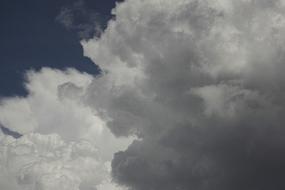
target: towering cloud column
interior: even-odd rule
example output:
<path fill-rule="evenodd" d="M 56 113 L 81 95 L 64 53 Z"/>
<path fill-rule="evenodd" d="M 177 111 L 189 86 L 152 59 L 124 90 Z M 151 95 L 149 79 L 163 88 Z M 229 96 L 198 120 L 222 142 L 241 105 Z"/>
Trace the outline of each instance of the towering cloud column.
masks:
<path fill-rule="evenodd" d="M 137 190 L 169 189 L 186 190 L 191 189 L 202 190 L 239 190 L 284 189 L 283 176 L 285 165 L 285 130 L 284 126 L 285 58 L 285 4 L 283 0 L 265 1 L 244 0 L 240 1 L 228 0 L 180 0 L 176 1 L 168 0 L 126 0 L 115 8 L 113 12 L 116 18 L 110 21 L 107 28 L 100 37 L 82 43 L 85 54 L 101 67 L 104 74 L 90 86 L 92 104 L 100 110 L 100 114 L 105 118 L 110 129 L 118 136 L 136 135 L 141 139 L 132 143 L 127 150 L 115 154 L 112 164 L 112 175 L 118 183 Z"/>

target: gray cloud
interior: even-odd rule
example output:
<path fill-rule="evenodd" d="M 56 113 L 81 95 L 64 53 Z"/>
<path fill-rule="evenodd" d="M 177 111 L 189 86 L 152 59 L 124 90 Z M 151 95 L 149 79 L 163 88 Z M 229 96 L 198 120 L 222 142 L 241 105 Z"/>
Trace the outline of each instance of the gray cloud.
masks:
<path fill-rule="evenodd" d="M 196 0 L 186 1 L 144 1 L 128 0 L 117 6 L 114 12 L 116 19 L 112 20 L 100 38 L 81 42 L 87 55 L 106 72 L 90 86 L 92 105 L 100 110 L 101 116 L 108 119 L 108 125 L 117 136 L 136 134 L 141 139 L 132 143 L 126 151 L 122 151 L 115 154 L 112 164 L 113 177 L 119 184 L 126 185 L 131 189 L 140 190 L 174 189 L 181 190 L 193 189 L 198 190 L 225 190 L 229 189 L 238 190 L 284 189 L 283 174 L 285 168 L 284 119 L 284 63 L 285 4 L 282 0 L 270 1 L 204 1 Z"/>
<path fill-rule="evenodd" d="M 109 161 L 113 156 L 112 167 L 113 180 L 123 187 L 133 190 L 190 190 L 251 190 L 284 189 L 283 174 L 285 167 L 285 131 L 284 127 L 285 101 L 284 53 L 285 41 L 285 2 L 281 0 L 267 1 L 243 0 L 239 1 L 229 0 L 179 0 L 175 1 L 169 0 L 128 0 L 118 5 L 112 12 L 116 17 L 110 21 L 101 36 L 81 41 L 85 56 L 89 57 L 103 70 L 99 76 L 93 77 L 73 70 L 63 71 L 44 69 L 37 73 L 30 71 L 26 85 L 30 95 L 25 98 L 2 99 L 0 107 L 0 122 L 13 131 L 40 133 L 40 137 L 44 139 L 48 134 L 55 133 L 68 143 L 72 140 L 78 141 L 84 139 L 99 147 L 104 161 Z M 107 132 L 106 125 L 118 138 L 122 136 L 138 136 L 127 149 Z M 102 182 L 94 184 L 98 189 L 114 189 L 114 186 L 100 186 Z M 9 167 L 7 172 L 0 172 L 2 176 L 16 176 Z M 88 184 L 78 182 L 77 189 L 89 189 Z M 48 188 L 51 183 L 44 183 Z M 18 183 L 13 180 L 11 184 Z"/>

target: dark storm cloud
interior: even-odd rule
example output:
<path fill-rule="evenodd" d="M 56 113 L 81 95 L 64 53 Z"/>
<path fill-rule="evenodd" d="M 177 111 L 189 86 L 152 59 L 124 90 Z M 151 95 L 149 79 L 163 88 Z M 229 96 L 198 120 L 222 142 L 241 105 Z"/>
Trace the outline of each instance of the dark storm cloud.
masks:
<path fill-rule="evenodd" d="M 284 129 L 279 129 L 255 130 L 248 127 L 240 126 L 235 129 L 224 129 L 231 126 L 227 126 L 221 127 L 211 126 L 211 128 L 199 129 L 190 126 L 180 127 L 176 126 L 175 130 L 169 132 L 168 136 L 162 138 L 157 141 L 153 142 L 146 140 L 139 142 L 134 142 L 127 151 L 116 153 L 112 164 L 114 177 L 122 184 L 127 184 L 134 189 L 144 190 L 145 189 L 205 189 L 209 190 L 228 189 L 236 190 L 245 189 L 284 189 L 284 183 L 283 179 L 285 166 L 284 160 L 285 156 L 284 145 Z M 267 135 L 269 131 L 274 134 Z"/>
<path fill-rule="evenodd" d="M 196 1 L 144 1 L 128 0 L 121 4 L 113 11 L 116 15 L 116 20 L 110 22 L 107 29 L 100 38 L 82 42 L 86 54 L 107 73 L 93 83 L 91 88 L 94 107 L 101 110 L 102 117 L 107 118 L 109 126 L 114 133 L 119 136 L 137 134 L 141 139 L 132 143 L 127 150 L 116 153 L 112 163 L 112 171 L 115 181 L 134 190 L 157 190 L 161 189 L 178 190 L 247 190 L 284 189 L 285 154 L 284 101 L 285 94 L 284 77 L 285 17 L 284 13 L 285 5 L 284 1 L 278 0 L 270 2 L 245 0 L 241 1 Z"/>

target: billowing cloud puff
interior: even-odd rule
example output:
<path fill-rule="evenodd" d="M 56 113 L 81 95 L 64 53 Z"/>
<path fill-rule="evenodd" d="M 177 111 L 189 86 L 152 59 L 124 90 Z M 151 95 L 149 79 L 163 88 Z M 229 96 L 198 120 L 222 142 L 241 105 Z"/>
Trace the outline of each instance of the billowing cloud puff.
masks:
<path fill-rule="evenodd" d="M 77 166 L 77 157 L 60 165 L 72 165 L 70 170 L 61 169 L 48 162 L 24 172 L 23 176 L 33 173 L 32 177 L 13 177 L 18 170 L 6 164 L 1 175 L 10 180 L 9 186 L 18 185 L 23 181 L 35 182 L 34 176 L 40 176 L 55 167 L 52 173 L 64 175 L 64 185 L 70 184 L 68 180 L 81 189 L 90 189 L 89 181 L 98 180 L 95 187 L 109 190 L 111 182 L 103 187 L 103 171 L 97 176 L 95 165 L 103 156 L 104 164 L 112 159 L 112 176 L 117 183 L 133 190 L 190 190 L 249 190 L 284 189 L 283 175 L 285 168 L 285 141 L 284 116 L 285 78 L 283 74 L 285 58 L 285 2 L 281 0 L 266 1 L 244 0 L 176 0 L 128 0 L 117 5 L 113 12 L 116 18 L 109 21 L 107 28 L 99 37 L 81 41 L 85 54 L 101 67 L 102 73 L 95 77 L 72 70 L 64 71 L 44 69 L 38 73 L 32 72 L 28 73 L 27 87 L 30 93 L 27 98 L 14 98 L 2 100 L 0 108 L 0 121 L 6 128 L 26 134 L 17 141 L 21 142 L 34 136 L 46 138 L 52 133 L 56 133 L 68 145 L 74 141 L 79 144 L 85 139 L 99 150 L 98 156 L 86 161 L 92 170 L 82 165 L 83 173 L 91 176 L 81 176 Z M 62 181 L 52 175 L 37 181 L 44 188 L 57 188 L 49 185 L 55 185 L 63 190 Z M 106 128 L 107 126 L 116 137 L 136 135 L 138 138 L 125 150 L 127 143 L 113 137 Z M 82 159 L 90 159 L 90 153 L 87 157 L 84 151 L 79 151 Z M 16 154 L 23 154 L 19 147 Z M 79 174 L 74 176 L 71 170 Z M 63 153 L 59 160 L 64 159 Z M 99 168 L 104 168 L 101 163 Z"/>
<path fill-rule="evenodd" d="M 15 97 L 2 99 L 0 109 L 0 118 L 1 124 L 5 126 L 6 135 L 1 132 L 0 139 L 0 174 L 1 178 L 0 183 L 0 188 L 11 190 L 22 189 L 33 190 L 47 190 L 54 189 L 62 190 L 66 189 L 83 190 L 102 190 L 107 187 L 111 190 L 119 189 L 112 182 L 110 175 L 110 163 L 114 153 L 127 147 L 132 139 L 118 139 L 114 137 L 106 126 L 105 121 L 99 118 L 95 109 L 91 109 L 85 99 L 87 89 L 94 78 L 87 74 L 79 72 L 73 69 L 68 69 L 64 71 L 55 70 L 47 68 L 43 68 L 39 72 L 31 71 L 26 74 L 27 79 L 26 83 L 26 87 L 29 93 L 27 97 Z M 18 140 L 8 135 L 17 132 L 23 134 L 23 136 L 18 135 Z"/>
<path fill-rule="evenodd" d="M 113 12 L 116 18 L 110 21 L 107 28 L 101 36 L 87 41 L 82 41 L 85 55 L 91 58 L 103 71 L 102 76 L 91 85 L 89 91 L 92 106 L 98 108 L 100 117 L 106 118 L 108 126 L 118 136 L 137 135 L 142 138 L 134 143 L 126 150 L 115 154 L 112 164 L 112 173 L 117 182 L 128 186 L 132 189 L 141 190 L 150 189 L 209 190 L 246 189 L 244 190 L 284 189 L 283 177 L 285 149 L 284 142 L 285 131 L 284 126 L 285 68 L 285 37 L 285 4 L 283 0 L 265 1 L 245 0 L 241 1 L 183 0 L 174 1 L 144 0 L 127 0 L 117 5 Z"/>
<path fill-rule="evenodd" d="M 86 108 L 77 101 L 75 100 L 82 98 L 84 91 L 92 80 L 90 75 L 80 73 L 75 70 L 71 69 L 64 71 L 53 70 L 48 68 L 44 68 L 38 73 L 31 71 L 26 74 L 27 81 L 26 86 L 29 93 L 29 96 L 25 98 L 9 98 L 1 101 L 0 114 L 1 122 L 4 126 L 24 134 L 33 131 L 37 130 L 45 133 L 56 132 L 67 137 L 71 138 L 78 133 L 80 133 L 80 126 L 91 127 L 96 117 L 91 110 Z M 100 125 L 99 121 L 96 127 L 100 130 Z M 63 129 L 64 127 L 68 127 L 68 129 Z"/>
<path fill-rule="evenodd" d="M 77 190 L 80 186 L 85 185 L 87 189 L 91 189 L 101 180 L 107 175 L 107 171 L 103 164 L 100 164 L 101 160 L 98 159 L 98 151 L 87 142 L 66 143 L 57 135 L 50 135 L 30 134 L 19 139 L 15 139 L 11 137 L 2 137 L 1 142 L 1 167 L 11 175 L 17 183 L 21 189 L 72 189 Z"/>
<path fill-rule="evenodd" d="M 100 157 L 99 152 L 94 146 L 87 141 L 70 142 L 68 143 L 62 140 L 59 135 L 54 134 L 48 135 L 35 134 L 26 135 L 18 139 L 1 135 L 0 148 L 1 152 L 0 156 L 1 176 L 0 187 L 9 190 L 22 189 L 33 190 L 48 190 L 52 189 L 59 190 L 96 190 L 100 186 L 111 185 L 110 178 L 109 180 L 108 162 L 106 162 Z M 117 188 L 112 184 L 113 189 Z"/>

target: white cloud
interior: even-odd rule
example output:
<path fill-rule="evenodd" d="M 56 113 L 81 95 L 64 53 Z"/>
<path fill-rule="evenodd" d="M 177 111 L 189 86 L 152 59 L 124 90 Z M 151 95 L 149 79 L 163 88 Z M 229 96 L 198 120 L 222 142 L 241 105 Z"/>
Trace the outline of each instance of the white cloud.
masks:
<path fill-rule="evenodd" d="M 98 155 L 98 150 L 86 141 L 72 142 L 65 142 L 57 135 L 42 135 L 34 133 L 32 134 L 26 135 L 19 139 L 15 139 L 11 137 L 3 136 L 1 138 L 1 156 L 0 154 L 2 170 L 1 175 L 5 170 L 7 174 L 10 175 L 9 180 L 14 180 L 20 189 L 32 189 L 43 190 L 56 189 L 60 190 L 69 189 L 80 190 L 95 189 L 108 175 L 108 171 L 104 164 L 104 160 L 100 160 L 100 155 Z M 2 181 L 0 185 L 1 188 L 10 183 L 9 181 Z M 85 189 L 78 187 L 85 186 Z"/>
<path fill-rule="evenodd" d="M 30 71 L 27 74 L 27 79 L 26 86 L 29 93 L 27 97 L 13 97 L 2 100 L 0 108 L 0 120 L 3 125 L 10 129 L 24 134 L 22 138 L 16 139 L 1 134 L 0 140 L 1 142 L 0 146 L 1 152 L 0 159 L 2 168 L 0 174 L 4 179 L 8 178 L 10 180 L 2 180 L 0 186 L 9 190 L 22 189 L 30 189 L 40 190 L 59 189 L 90 190 L 107 186 L 108 190 L 119 189 L 111 182 L 109 166 L 114 153 L 127 147 L 130 143 L 132 139 L 116 139 L 106 126 L 105 121 L 98 116 L 96 109 L 92 109 L 85 100 L 86 92 L 94 78 L 90 75 L 71 69 L 64 71 L 55 70 L 47 68 L 44 68 L 38 72 Z"/>
<path fill-rule="evenodd" d="M 0 119 L 3 125 L 9 128 L 24 134 L 33 131 L 39 131 L 47 133 L 52 132 L 57 132 L 70 138 L 80 132 L 80 125 L 84 125 L 84 127 L 90 127 L 92 124 L 92 117 L 95 121 L 94 115 L 90 109 L 86 108 L 75 99 L 80 99 L 87 87 L 92 80 L 92 76 L 86 74 L 82 74 L 72 69 L 65 71 L 53 70 L 48 68 L 44 68 L 38 73 L 31 71 L 26 74 L 27 78 L 26 86 L 29 93 L 28 97 L 24 98 L 19 97 L 3 99 L 1 102 L 0 113 Z M 68 83 L 73 84 L 68 87 L 60 86 Z M 60 130 L 65 127 L 67 127 L 64 132 Z M 65 94 L 67 94 L 65 98 L 60 98 Z M 74 97 L 74 102 L 69 100 Z M 100 130 L 100 124 L 96 127 Z M 73 90 L 78 86 L 77 91 Z M 70 98 L 69 96 L 75 96 Z"/>

